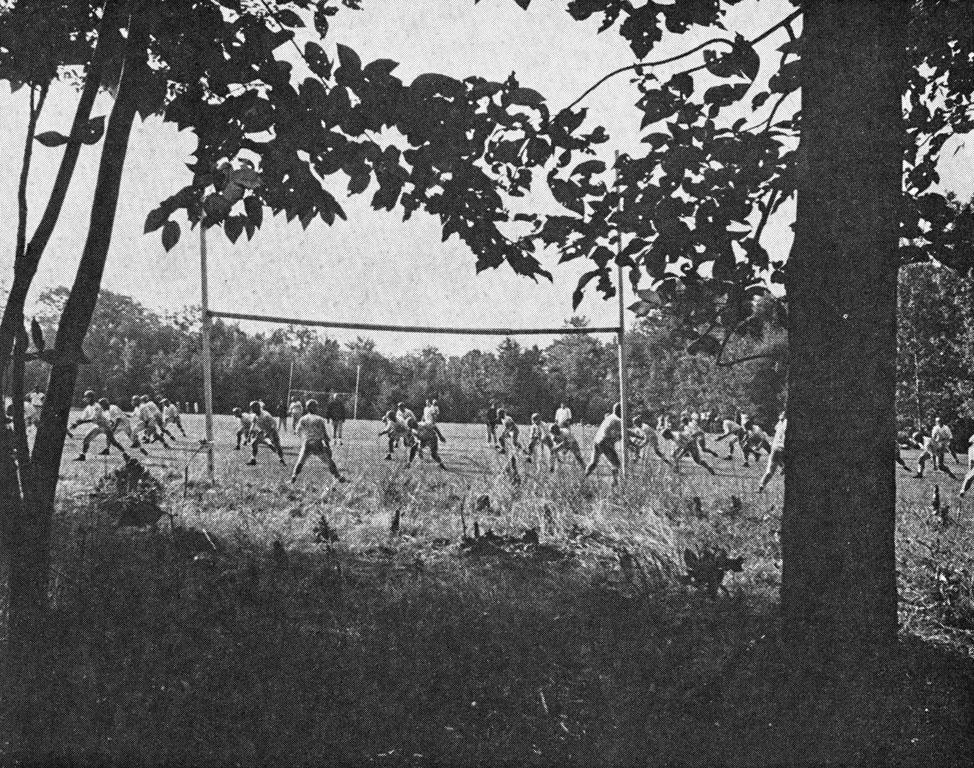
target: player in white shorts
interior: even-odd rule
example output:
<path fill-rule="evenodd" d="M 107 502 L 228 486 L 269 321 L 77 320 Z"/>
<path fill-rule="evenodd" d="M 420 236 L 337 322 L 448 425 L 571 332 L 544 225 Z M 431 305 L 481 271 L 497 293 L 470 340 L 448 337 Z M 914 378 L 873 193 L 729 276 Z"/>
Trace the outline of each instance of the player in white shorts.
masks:
<path fill-rule="evenodd" d="M 498 423 L 501 428 L 501 433 L 498 438 L 498 445 L 497 450 L 499 454 L 507 454 L 507 440 L 510 439 L 513 448 L 519 451 L 523 450 L 523 447 L 519 440 L 519 429 L 514 419 L 507 412 L 504 408 L 497 409 L 497 419 Z"/>
<path fill-rule="evenodd" d="M 163 424 L 174 424 L 180 431 L 185 438 L 188 435 L 182 425 L 178 406 L 167 399 L 162 399 L 162 406 Z"/>
<path fill-rule="evenodd" d="M 300 419 L 305 413 L 305 407 L 298 398 L 294 398 L 290 404 L 287 411 L 291 418 L 292 426 L 292 432 L 297 433 L 298 423 Z"/>
<path fill-rule="evenodd" d="M 242 412 L 240 408 L 236 407 L 231 410 L 233 414 L 238 420 L 238 428 L 236 432 L 236 443 L 235 450 L 240 450 L 242 440 L 244 445 L 248 445 L 251 440 L 251 431 L 253 424 L 253 414 L 249 412 Z"/>
<path fill-rule="evenodd" d="M 277 455 L 281 464 L 286 464 L 277 429 L 277 419 L 269 412 L 263 409 L 259 401 L 254 401 L 249 404 L 253 418 L 251 433 L 251 446 L 252 456 L 247 465 L 256 465 L 258 448 L 262 444 L 268 445 Z"/>
<path fill-rule="evenodd" d="M 409 431 L 404 424 L 397 420 L 394 411 L 388 410 L 382 420 L 386 428 L 379 433 L 379 436 L 387 436 L 388 440 L 388 448 L 385 460 L 391 460 L 401 438 L 408 449 L 411 443 Z"/>
<path fill-rule="evenodd" d="M 605 456 L 611 467 L 613 485 L 617 484 L 619 472 L 621 468 L 621 461 L 615 447 L 616 443 L 622 440 L 623 427 L 621 417 L 621 404 L 615 403 L 612 412 L 606 415 L 597 430 L 594 438 L 593 451 L 590 461 L 585 471 L 587 477 L 597 468 L 600 457 Z"/>
<path fill-rule="evenodd" d="M 758 490 L 760 492 L 764 490 L 767 484 L 779 469 L 784 470 L 786 461 L 786 439 L 787 421 L 785 413 L 781 412 L 779 419 L 771 445 L 766 472 L 760 482 Z"/>
<path fill-rule="evenodd" d="M 974 434 L 973 436 L 969 439 L 968 450 L 968 470 L 964 478 L 959 495 L 962 499 L 973 482 L 974 484 Z"/>
<path fill-rule="evenodd" d="M 650 449 L 665 463 L 669 466 L 669 462 L 660 449 L 659 444 L 659 436 L 655 429 L 648 423 L 643 420 L 641 416 L 637 415 L 633 417 L 633 428 L 630 432 L 631 440 L 630 444 L 634 447 L 637 459 L 643 458 L 648 456 L 648 449 Z"/>
<path fill-rule="evenodd" d="M 580 468 L 585 469 L 585 464 L 580 447 L 575 437 L 567 430 L 562 428 L 557 424 L 552 424 L 549 428 L 549 432 L 552 442 L 549 467 L 550 471 L 554 473 L 556 456 L 561 459 L 562 454 L 568 453 L 574 456 Z"/>
<path fill-rule="evenodd" d="M 918 469 L 914 476 L 922 479 L 925 465 L 928 460 L 932 461 L 934 470 L 939 469 L 955 480 L 956 476 L 948 469 L 943 461 L 942 448 L 934 443 L 933 436 L 926 436 L 919 432 L 913 434 L 913 443 L 923 451 L 918 458 Z"/>
<path fill-rule="evenodd" d="M 553 442 L 548 430 L 543 423 L 538 412 L 531 415 L 531 424 L 529 430 L 528 443 L 524 450 L 527 457 L 526 462 L 532 462 L 535 455 L 536 448 L 540 459 L 543 459 L 543 449 L 547 448 L 550 459 L 553 448 Z"/>
<path fill-rule="evenodd" d="M 697 437 L 692 431 L 677 431 L 667 428 L 662 431 L 661 436 L 665 439 L 670 440 L 675 444 L 671 459 L 674 471 L 680 472 L 680 461 L 683 456 L 689 456 L 694 462 L 703 467 L 712 475 L 716 474 L 715 470 L 702 458 Z"/>
<path fill-rule="evenodd" d="M 298 421 L 297 433 L 302 441 L 298 457 L 290 481 L 295 482 L 303 467 L 308 455 L 316 455 L 324 462 L 333 476 L 340 482 L 347 482 L 338 469 L 332 457 L 327 430 L 327 420 L 318 413 L 318 404 L 316 400 L 310 398 L 305 406 L 306 412 Z"/>
<path fill-rule="evenodd" d="M 407 419 L 406 427 L 411 433 L 414 439 L 410 448 L 407 465 L 411 464 L 417 454 L 425 447 L 429 449 L 431 458 L 442 468 L 446 468 L 438 452 L 439 435 L 434 425 L 424 423 L 417 423 L 414 417 Z"/>
<path fill-rule="evenodd" d="M 87 404 L 80 418 L 71 424 L 70 430 L 82 424 L 89 423 L 94 426 L 84 437 L 80 454 L 74 461 L 85 461 L 87 452 L 95 438 L 100 435 L 104 435 L 106 439 L 106 447 L 99 453 L 106 456 L 110 454 L 110 446 L 116 447 L 125 459 L 129 458 L 126 452 L 114 437 L 112 424 L 108 418 L 107 413 L 109 406 L 108 400 L 103 398 L 96 402 L 93 391 L 88 391 L 83 395 Z"/>

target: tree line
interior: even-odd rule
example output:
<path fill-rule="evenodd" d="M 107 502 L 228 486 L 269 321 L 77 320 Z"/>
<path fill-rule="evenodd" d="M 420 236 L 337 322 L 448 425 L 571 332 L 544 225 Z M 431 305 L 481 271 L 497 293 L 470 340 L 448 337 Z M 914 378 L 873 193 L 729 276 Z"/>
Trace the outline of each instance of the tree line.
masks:
<path fill-rule="evenodd" d="M 357 368 L 361 365 L 359 417 L 374 420 L 401 401 L 416 405 L 435 395 L 448 421 L 477 422 L 490 402 L 509 405 L 521 419 L 534 411 L 550 415 L 561 401 L 568 402 L 579 419 L 596 423 L 618 398 L 616 340 L 597 336 L 565 334 L 543 347 L 526 347 L 508 337 L 492 351 L 472 350 L 462 355 L 446 355 L 433 345 L 398 355 L 383 354 L 369 337 L 342 344 L 308 327 L 290 326 L 251 335 L 235 324 L 218 320 L 212 327 L 214 407 L 219 414 L 258 398 L 275 408 L 286 397 L 294 363 L 292 388 L 319 391 L 354 392 Z M 974 432 L 974 278 L 932 263 L 917 263 L 900 268 L 898 296 L 897 413 L 900 432 L 910 432 L 940 416 L 962 437 Z M 764 314 L 766 321 L 747 349 L 761 356 L 739 365 L 722 365 L 711 354 L 693 353 L 693 334 L 675 318 L 657 314 L 640 319 L 628 335 L 630 388 L 633 403 L 649 412 L 699 410 L 749 414 L 762 423 L 773 424 L 783 405 L 788 356 L 783 317 Z M 192 307 L 166 316 L 122 294 L 102 290 L 84 349 L 92 364 L 83 367 L 75 391 L 76 403 L 87 388 L 124 403 L 134 393 L 149 392 L 182 403 L 202 402 L 199 311 Z M 42 329 L 51 330 L 68 292 L 60 286 L 41 293 L 38 317 Z M 46 364 L 32 360 L 25 375 L 28 388 L 46 384 Z M 568 323 L 584 326 L 586 319 L 574 317 Z"/>
<path fill-rule="evenodd" d="M 527 420 L 534 411 L 550 416 L 561 401 L 569 404 L 577 419 L 596 424 L 618 399 L 617 341 L 594 335 L 564 334 L 543 347 L 526 346 L 506 337 L 492 351 L 471 350 L 461 355 L 446 355 L 433 345 L 400 354 L 384 354 L 369 337 L 342 344 L 308 327 L 280 327 L 267 332 L 249 333 L 235 324 L 217 320 L 212 327 L 214 410 L 220 414 L 259 398 L 275 409 L 285 400 L 290 382 L 293 389 L 353 393 L 360 365 L 358 416 L 376 420 L 402 400 L 416 407 L 430 397 L 437 397 L 445 421 L 478 422 L 491 402 L 511 408 L 516 417 Z M 771 355 L 737 366 L 720 366 L 712 355 L 687 353 L 689 337 L 676 319 L 659 314 L 641 319 L 627 336 L 631 401 L 646 412 L 693 410 L 748 414 L 770 424 L 783 404 L 785 365 L 782 330 L 775 320 L 750 345 Z M 82 366 L 75 389 L 75 403 L 87 388 L 123 404 L 132 394 L 149 393 L 181 403 L 202 403 L 199 311 L 192 308 L 164 316 L 128 296 L 102 290 L 83 349 L 91 364 Z M 53 327 L 69 291 L 61 287 L 44 291 L 39 300 L 38 321 L 45 333 Z M 28 363 L 25 378 L 27 389 L 46 385 L 47 365 L 37 359 Z M 584 327 L 588 320 L 574 316 L 568 324 Z"/>

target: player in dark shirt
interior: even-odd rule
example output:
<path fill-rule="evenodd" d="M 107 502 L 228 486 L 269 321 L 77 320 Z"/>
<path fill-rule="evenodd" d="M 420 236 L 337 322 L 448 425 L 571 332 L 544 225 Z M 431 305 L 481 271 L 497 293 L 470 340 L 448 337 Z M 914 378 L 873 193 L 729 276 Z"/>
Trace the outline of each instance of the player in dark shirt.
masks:
<path fill-rule="evenodd" d="M 339 398 L 337 394 L 333 394 L 327 406 L 325 414 L 326 418 L 331 422 L 333 431 L 333 438 L 337 444 L 342 444 L 343 425 L 345 420 L 347 420 L 347 413 L 345 405 Z"/>

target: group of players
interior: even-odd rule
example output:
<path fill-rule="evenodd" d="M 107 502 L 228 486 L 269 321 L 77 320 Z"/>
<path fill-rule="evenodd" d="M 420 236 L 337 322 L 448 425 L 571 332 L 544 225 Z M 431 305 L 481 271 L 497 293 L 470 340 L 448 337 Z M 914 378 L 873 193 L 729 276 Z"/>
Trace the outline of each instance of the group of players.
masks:
<path fill-rule="evenodd" d="M 746 415 L 719 420 L 722 428 L 713 443 L 727 441 L 728 453 L 724 457 L 707 445 L 706 425 L 711 426 L 718 420 L 714 414 L 683 412 L 678 419 L 664 412 L 654 419 L 645 414 L 634 415 L 630 426 L 624 428 L 618 402 L 597 427 L 589 462 L 585 461 L 579 444 L 573 433 L 573 414 L 567 404 L 561 402 L 551 422 L 545 422 L 538 413 L 531 414 L 526 443 L 521 443 L 521 430 L 508 410 L 492 402 L 484 415 L 487 442 L 513 463 L 520 454 L 527 463 L 542 462 L 546 450 L 549 471 L 554 472 L 556 463 L 572 456 L 588 477 L 605 458 L 616 484 L 621 466 L 618 445 L 623 439 L 637 462 L 653 455 L 679 473 L 681 459 L 688 457 L 712 475 L 717 473 L 704 454 L 730 461 L 739 448 L 745 468 L 767 453 L 767 466 L 759 484 L 760 492 L 784 465 L 787 421 L 783 412 L 772 436 Z M 345 482 L 332 457 L 331 440 L 341 445 L 347 412 L 338 395 L 333 395 L 321 414 L 318 400 L 294 398 L 278 419 L 259 401 L 250 402 L 248 411 L 232 409 L 238 421 L 235 449 L 248 444 L 252 454 L 247 464 L 256 465 L 259 445 L 267 445 L 285 465 L 280 433 L 291 419 L 291 429 L 300 439 L 299 455 L 290 479 L 295 482 L 310 455 L 318 456 L 337 480 Z M 99 455 L 109 455 L 112 446 L 127 458 L 126 450 L 115 436 L 120 431 L 130 440 L 130 447 L 147 455 L 144 445 L 158 442 L 168 450 L 166 439 L 176 440 L 169 426 L 186 436 L 177 405 L 164 397 L 158 405 L 149 395 L 133 395 L 129 412 L 90 390 L 84 393 L 85 406 L 81 416 L 69 425 L 68 435 L 82 425 L 91 424 L 75 461 L 84 461 L 93 441 L 103 434 L 107 443 Z M 430 458 L 445 469 L 438 447 L 447 442 L 438 425 L 440 410 L 436 398 L 428 398 L 420 419 L 402 402 L 383 416 L 383 429 L 379 434 L 387 439 L 386 459 L 390 461 L 401 443 L 407 452 L 407 465 L 428 450 Z M 938 417 L 928 435 L 918 431 L 900 438 L 897 448 L 914 447 L 921 450 L 914 476 L 921 479 L 927 464 L 955 479 L 945 460 L 949 452 L 957 464 L 961 462 L 952 447 L 953 433 Z M 25 399 L 25 418 L 28 424 L 36 424 L 43 406 L 43 393 L 38 389 Z M 969 468 L 959 493 L 962 498 L 974 482 L 974 436 L 969 447 Z M 661 438 L 673 445 L 668 454 L 661 449 Z M 902 468 L 911 470 L 897 451 L 896 461 Z"/>
<path fill-rule="evenodd" d="M 90 390 L 84 393 L 85 406 L 80 416 L 68 426 L 68 435 L 74 437 L 73 430 L 85 424 L 92 425 L 83 438 L 81 451 L 74 461 L 84 461 L 93 441 L 103 434 L 107 444 L 99 455 L 110 455 L 110 447 L 115 447 L 125 459 L 129 456 L 115 436 L 120 430 L 130 441 L 130 449 L 137 449 L 146 456 L 145 444 L 159 442 L 167 449 L 171 447 L 166 441 L 166 436 L 175 442 L 176 438 L 168 429 L 169 424 L 178 429 L 183 437 L 187 436 L 182 424 L 178 406 L 164 397 L 159 405 L 148 395 L 133 395 L 131 401 L 131 411 L 127 412 L 104 397 L 97 399 L 94 392 Z"/>
<path fill-rule="evenodd" d="M 537 413 L 532 414 L 527 444 L 523 447 L 519 440 L 519 428 L 504 408 L 496 408 L 492 402 L 485 416 L 488 444 L 495 445 L 499 453 L 506 455 L 509 441 L 515 450 L 523 451 L 530 463 L 547 448 L 549 470 L 554 471 L 556 459 L 571 454 L 587 476 L 592 475 L 603 456 L 611 469 L 614 484 L 618 481 L 621 462 L 617 446 L 624 438 L 636 461 L 645 460 L 651 453 L 678 472 L 682 458 L 688 457 L 711 474 L 716 474 L 715 469 L 702 457 L 705 453 L 719 458 L 718 453 L 707 446 L 701 414 L 681 413 L 678 427 L 673 424 L 671 415 L 663 413 L 655 420 L 641 413 L 633 417 L 631 425 L 624 428 L 620 404 L 616 404 L 600 423 L 594 436 L 591 456 L 587 464 L 583 459 L 580 447 L 572 432 L 573 414 L 564 402 L 557 409 L 552 423 L 546 424 Z M 730 438 L 729 455 L 721 458 L 732 461 L 735 447 L 739 445 L 746 467 L 750 457 L 758 458 L 762 450 L 768 453 L 768 467 L 760 485 L 761 491 L 778 470 L 784 466 L 785 437 L 787 422 L 782 413 L 773 438 L 744 415 L 740 421 L 727 419 L 723 421 L 724 432 L 716 438 L 717 442 Z M 661 449 L 660 439 L 669 440 L 673 448 L 668 456 Z"/>

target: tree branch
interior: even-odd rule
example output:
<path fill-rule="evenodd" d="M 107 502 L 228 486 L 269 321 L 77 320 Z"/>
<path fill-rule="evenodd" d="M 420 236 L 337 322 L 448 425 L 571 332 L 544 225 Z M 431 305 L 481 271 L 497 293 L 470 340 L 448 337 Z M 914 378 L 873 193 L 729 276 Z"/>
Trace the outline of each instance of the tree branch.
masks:
<path fill-rule="evenodd" d="M 654 62 L 640 62 L 622 67 L 607 74 L 601 78 L 565 109 L 571 109 L 575 107 L 591 93 L 612 77 L 627 71 L 634 70 L 645 67 L 657 67 L 683 59 L 711 45 L 719 43 L 730 44 L 733 48 L 733 42 L 722 38 L 714 38 L 680 54 Z M 789 35 L 794 36 L 789 25 L 803 13 L 799 8 L 747 43 L 753 46 L 764 40 L 780 28 L 785 27 L 789 30 Z M 687 70 L 686 74 L 698 71 L 705 68 L 705 64 Z"/>

